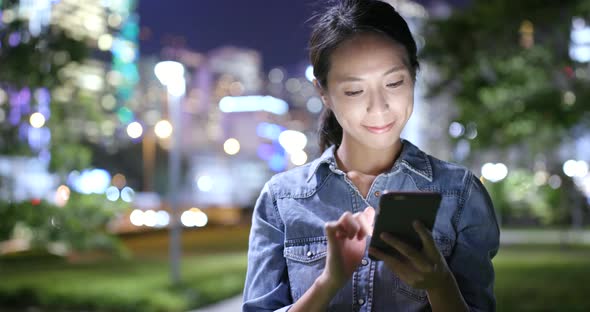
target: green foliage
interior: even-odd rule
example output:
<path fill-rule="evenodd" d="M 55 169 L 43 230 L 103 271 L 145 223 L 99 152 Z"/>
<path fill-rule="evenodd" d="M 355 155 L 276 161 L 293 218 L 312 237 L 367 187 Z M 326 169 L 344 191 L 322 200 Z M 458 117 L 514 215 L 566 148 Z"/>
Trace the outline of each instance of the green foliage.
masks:
<path fill-rule="evenodd" d="M 69 200 L 64 207 L 59 207 L 42 200 L 40 203 L 26 202 L 16 203 L 0 202 L 0 241 L 9 239 L 14 235 L 30 239 L 33 249 L 45 249 L 51 243 L 62 243 L 67 250 L 76 251 L 101 250 L 108 251 L 121 256 L 126 254 L 116 237 L 107 231 L 107 224 L 118 214 L 125 211 L 128 207 L 127 203 L 118 202 L 114 203 L 109 201 L 102 195 L 84 195 L 72 192 Z"/>
<path fill-rule="evenodd" d="M 486 183 L 486 186 L 493 200 L 495 208 L 499 211 L 503 221 L 525 219 L 534 220 L 540 224 L 545 225 L 560 225 L 567 224 L 569 212 L 562 203 L 563 189 L 553 189 L 545 183 L 540 185 L 536 184 L 534 176 L 530 171 L 521 169 L 515 169 L 503 180 L 497 183 Z"/>
<path fill-rule="evenodd" d="M 432 87 L 432 96 L 446 90 L 453 92 L 458 108 L 456 119 L 464 124 L 477 123 L 478 137 L 471 142 L 474 149 L 484 149 L 490 146 L 505 147 L 525 143 L 534 151 L 542 150 L 549 144 L 570 135 L 572 127 L 579 125 L 590 126 L 590 117 L 587 103 L 590 99 L 590 78 L 575 74 L 587 66 L 570 61 L 568 53 L 572 17 L 579 16 L 590 18 L 590 9 L 586 1 L 577 0 L 564 2 L 527 0 L 521 1 L 501 0 L 474 0 L 467 8 L 454 12 L 449 19 L 432 21 L 427 25 L 425 46 L 423 57 L 438 68 L 441 77 Z M 523 25 L 532 25 L 533 45 L 521 43 L 523 39 Z"/>

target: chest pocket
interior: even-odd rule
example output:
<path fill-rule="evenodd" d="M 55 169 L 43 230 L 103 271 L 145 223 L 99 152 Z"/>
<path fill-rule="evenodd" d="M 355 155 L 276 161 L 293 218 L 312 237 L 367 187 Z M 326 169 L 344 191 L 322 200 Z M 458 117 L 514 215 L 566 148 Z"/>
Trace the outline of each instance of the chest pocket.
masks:
<path fill-rule="evenodd" d="M 284 248 L 284 255 L 287 265 L 291 291 L 294 301 L 298 300 L 313 283 L 322 272 L 325 266 L 325 260 L 327 253 L 327 238 L 324 236 L 302 239 L 286 240 Z"/>
<path fill-rule="evenodd" d="M 427 294 L 425 290 L 413 288 L 402 280 L 396 275 L 394 275 L 395 280 L 396 284 L 396 291 L 401 294 L 415 301 L 420 302 L 425 302 L 427 299 Z M 437 235 L 435 234 L 434 238 L 436 246 L 443 256 L 447 262 L 452 252 L 453 244 L 452 240 L 447 237 L 443 235 Z"/>

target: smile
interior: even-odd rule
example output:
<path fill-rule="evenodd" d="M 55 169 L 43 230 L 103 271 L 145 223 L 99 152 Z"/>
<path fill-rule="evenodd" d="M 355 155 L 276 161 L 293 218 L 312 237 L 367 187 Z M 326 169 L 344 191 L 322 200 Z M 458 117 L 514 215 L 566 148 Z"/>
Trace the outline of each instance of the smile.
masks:
<path fill-rule="evenodd" d="M 379 134 L 387 132 L 392 129 L 395 122 L 393 122 L 391 123 L 381 127 L 374 127 L 364 126 L 368 131 L 377 134 Z"/>

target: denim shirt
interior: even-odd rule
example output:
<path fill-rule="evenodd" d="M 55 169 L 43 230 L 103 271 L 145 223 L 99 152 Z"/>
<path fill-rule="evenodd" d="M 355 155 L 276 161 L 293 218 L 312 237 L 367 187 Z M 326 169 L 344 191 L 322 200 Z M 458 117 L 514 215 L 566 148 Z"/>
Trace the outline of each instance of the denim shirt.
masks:
<path fill-rule="evenodd" d="M 324 269 L 327 252 L 327 240 L 324 228 L 326 222 L 336 220 L 346 211 L 353 213 L 363 211 L 368 205 L 378 209 L 379 196 L 385 191 L 428 191 L 442 193 L 442 200 L 432 232 L 437 247 L 446 260 L 471 311 L 495 311 L 493 258 L 499 249 L 499 229 L 491 199 L 479 179 L 466 168 L 439 160 L 425 153 L 408 141 L 404 140 L 402 150 L 390 171 L 377 175 L 365 199 L 355 186 L 337 166 L 334 154 L 335 146 L 326 150 L 321 157 L 303 166 L 275 175 L 265 184 L 255 206 L 249 240 L 248 267 L 244 292 L 243 311 L 285 311 L 307 291 Z M 328 311 L 417 311 L 430 310 L 426 290 L 412 288 L 379 261 L 372 261 L 366 253 L 352 277 L 330 302 Z"/>

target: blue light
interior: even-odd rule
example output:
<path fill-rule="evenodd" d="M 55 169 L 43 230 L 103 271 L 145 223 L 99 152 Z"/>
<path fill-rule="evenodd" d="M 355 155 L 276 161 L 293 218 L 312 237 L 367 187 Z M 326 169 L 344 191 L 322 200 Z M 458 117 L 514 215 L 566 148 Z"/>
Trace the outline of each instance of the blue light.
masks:
<path fill-rule="evenodd" d="M 280 134 L 284 129 L 284 128 L 278 125 L 264 122 L 258 124 L 256 129 L 257 135 L 263 138 L 269 139 L 275 141 L 273 140 L 277 140 Z"/>
<path fill-rule="evenodd" d="M 278 115 L 282 115 L 287 113 L 289 109 L 288 105 L 284 100 L 269 96 L 239 96 L 235 97 L 227 96 L 221 99 L 219 103 L 219 107 L 221 111 L 226 113 L 239 112 L 243 112 L 266 111 Z"/>
<path fill-rule="evenodd" d="M 91 170 L 84 170 L 78 177 L 74 177 L 74 179 L 72 187 L 77 191 L 84 194 L 93 194 L 91 193 L 100 194 L 105 193 L 110 184 L 111 179 L 110 175 L 106 170 L 100 169 L 93 169 Z"/>
<path fill-rule="evenodd" d="M 272 157 L 268 160 L 268 164 L 270 168 L 270 169 L 276 172 L 280 172 L 284 170 L 286 166 L 284 157 L 280 154 L 276 153 L 271 156 Z"/>
<path fill-rule="evenodd" d="M 311 82 L 315 79 L 315 77 L 313 73 L 313 67 L 314 66 L 310 65 L 306 68 L 305 75 L 307 80 Z"/>

